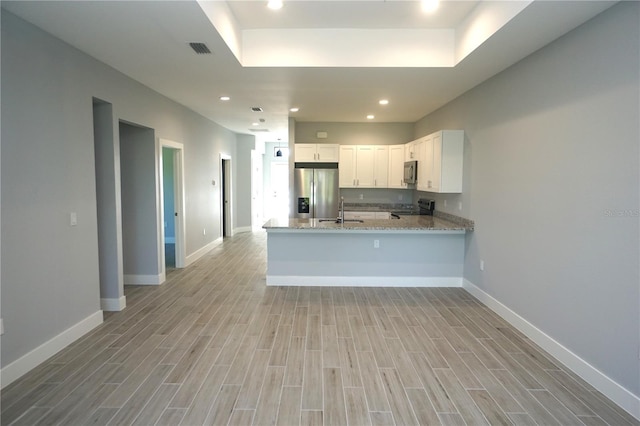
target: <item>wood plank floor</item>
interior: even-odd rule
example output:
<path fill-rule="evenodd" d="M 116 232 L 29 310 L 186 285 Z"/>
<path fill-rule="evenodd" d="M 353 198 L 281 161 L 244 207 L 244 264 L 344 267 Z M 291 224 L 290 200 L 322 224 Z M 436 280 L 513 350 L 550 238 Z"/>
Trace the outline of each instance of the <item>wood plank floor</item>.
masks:
<path fill-rule="evenodd" d="M 2 391 L 2 425 L 94 425 L 199 425 L 203 424 L 238 425 L 510 425 L 638 425 L 637 421 L 564 367 L 462 289 L 265 287 L 266 233 L 244 233 L 228 239 L 189 268 L 170 271 L 166 284 L 158 287 L 126 287 L 127 307 L 123 312 L 106 314 L 105 323 Z"/>

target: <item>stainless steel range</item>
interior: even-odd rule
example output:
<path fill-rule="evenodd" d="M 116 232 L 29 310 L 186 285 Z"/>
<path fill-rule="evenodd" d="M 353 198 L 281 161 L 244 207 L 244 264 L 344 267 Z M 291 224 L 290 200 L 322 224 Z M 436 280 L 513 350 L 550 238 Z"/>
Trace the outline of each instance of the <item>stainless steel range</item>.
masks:
<path fill-rule="evenodd" d="M 418 210 L 420 215 L 433 215 L 433 213 L 435 206 L 435 200 L 420 198 L 418 201 Z"/>

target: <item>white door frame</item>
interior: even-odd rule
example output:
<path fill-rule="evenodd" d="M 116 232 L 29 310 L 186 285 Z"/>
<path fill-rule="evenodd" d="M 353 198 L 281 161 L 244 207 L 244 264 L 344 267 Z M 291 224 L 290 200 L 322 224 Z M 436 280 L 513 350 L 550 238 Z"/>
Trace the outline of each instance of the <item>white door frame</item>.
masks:
<path fill-rule="evenodd" d="M 172 218 L 175 222 L 175 258 L 176 268 L 184 268 L 186 261 L 186 246 L 185 237 L 186 233 L 185 222 L 185 201 L 184 196 L 185 192 L 184 183 L 184 144 L 160 138 L 159 143 L 160 148 L 158 157 L 160 190 L 160 205 L 159 238 L 161 249 L 161 259 L 162 271 L 165 272 L 164 237 L 164 202 L 163 179 L 163 167 L 162 148 L 166 147 L 174 150 L 174 196 L 175 210 L 177 215 Z"/>
<path fill-rule="evenodd" d="M 230 237 L 233 236 L 233 218 L 232 211 L 233 213 L 232 190 L 231 192 L 232 184 L 232 157 L 227 154 L 220 153 L 220 160 L 219 164 L 221 188 L 220 193 L 221 216 L 220 217 L 220 236 L 222 239 L 225 235 Z M 225 204 L 224 194 L 227 194 L 227 201 Z M 226 161 L 227 167 L 223 167 L 223 161 Z M 226 224 L 226 228 L 222 228 Z M 224 219 L 226 216 L 226 223 Z"/>

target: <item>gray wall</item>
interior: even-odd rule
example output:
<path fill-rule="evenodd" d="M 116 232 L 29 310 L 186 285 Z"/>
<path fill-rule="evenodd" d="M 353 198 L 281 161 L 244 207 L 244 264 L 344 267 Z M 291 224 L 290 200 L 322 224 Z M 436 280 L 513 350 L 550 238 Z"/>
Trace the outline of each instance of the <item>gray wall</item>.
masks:
<path fill-rule="evenodd" d="M 93 99 L 93 108 L 94 140 L 98 232 L 100 281 L 100 298 L 118 300 L 124 295 L 123 278 L 122 233 L 117 230 L 121 230 L 120 166 L 120 155 L 119 144 L 115 144 L 116 132 L 114 128 L 113 109 L 111 104 L 95 99 Z"/>
<path fill-rule="evenodd" d="M 352 123 L 320 122 L 295 122 L 295 136 L 294 141 L 289 143 L 329 143 L 347 145 L 361 144 L 376 145 L 384 145 L 403 144 L 413 140 L 413 123 Z M 327 139 L 317 139 L 317 131 L 327 132 Z"/>
<path fill-rule="evenodd" d="M 475 220 L 475 230 L 468 239 L 464 277 L 510 308 L 573 352 L 636 395 L 640 395 L 638 351 L 639 335 L 639 139 L 639 3 L 622 2 L 548 46 L 418 122 L 415 128 L 416 137 L 441 129 L 464 129 L 467 137 L 464 196 L 436 196 L 439 209 L 443 209 L 443 200 L 448 199 L 448 210 L 456 214 L 458 199 L 463 203 L 462 215 Z M 485 261 L 485 272 L 479 270 L 480 259 Z"/>
<path fill-rule="evenodd" d="M 94 153 L 92 98 L 98 98 L 113 105 L 114 130 L 120 120 L 154 129 L 155 136 L 184 143 L 186 199 L 186 254 L 191 254 L 220 237 L 220 187 L 210 185 L 213 179 L 219 180 L 219 157 L 222 152 L 235 158 L 236 134 L 168 99 L 41 31 L 3 10 L 1 30 L 2 90 L 1 106 L 2 174 L 1 202 L 2 214 L 2 314 L 6 331 L 2 338 L 1 358 L 3 367 L 100 310 L 96 184 Z M 78 226 L 69 226 L 69 212 L 77 212 Z M 237 161 L 233 164 L 240 170 L 249 169 Z M 204 226 L 209 231 L 202 236 Z"/>
<path fill-rule="evenodd" d="M 251 207 L 252 203 L 251 172 L 251 152 L 255 147 L 255 136 L 238 134 L 237 137 L 236 158 L 232 163 L 234 184 L 233 191 L 235 199 L 234 202 L 235 206 L 234 213 L 234 228 L 238 230 L 245 231 L 251 230 Z"/>
<path fill-rule="evenodd" d="M 134 126 L 121 122 L 119 127 L 120 153 L 123 251 L 123 265 L 124 275 L 148 275 L 158 276 L 161 272 L 161 266 L 158 260 L 158 242 L 157 205 L 155 148 L 156 142 L 153 130 Z"/>

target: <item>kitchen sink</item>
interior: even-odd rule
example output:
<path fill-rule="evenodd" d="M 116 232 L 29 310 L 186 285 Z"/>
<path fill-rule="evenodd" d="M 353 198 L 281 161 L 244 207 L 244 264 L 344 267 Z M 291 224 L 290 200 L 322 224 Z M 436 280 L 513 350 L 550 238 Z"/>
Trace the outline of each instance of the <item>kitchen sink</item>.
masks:
<path fill-rule="evenodd" d="M 339 219 L 321 219 L 318 221 L 323 222 L 331 222 L 339 224 L 344 222 L 342 220 L 338 218 Z M 355 219 L 346 219 L 345 218 L 344 223 L 364 223 L 364 221 L 363 220 Z"/>

